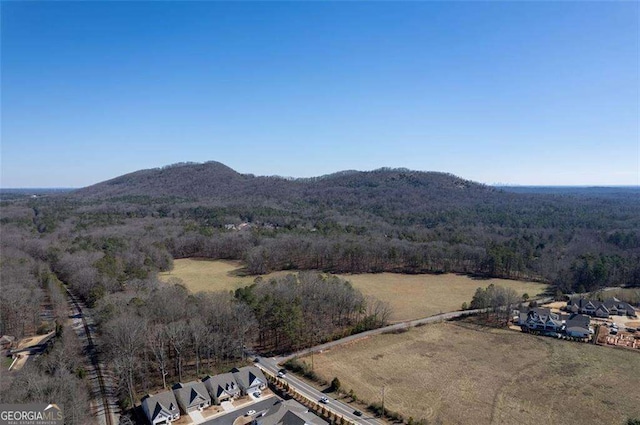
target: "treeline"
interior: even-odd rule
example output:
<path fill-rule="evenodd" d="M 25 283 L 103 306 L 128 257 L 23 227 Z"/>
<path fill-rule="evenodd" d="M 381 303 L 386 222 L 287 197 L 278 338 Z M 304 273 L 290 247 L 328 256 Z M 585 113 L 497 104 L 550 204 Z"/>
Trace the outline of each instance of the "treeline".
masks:
<path fill-rule="evenodd" d="M 310 272 L 306 272 L 258 283 L 236 290 L 235 297 L 244 302 L 253 310 L 257 323 L 258 337 L 257 341 L 260 348 L 269 352 L 280 352 L 291 351 L 321 343 L 343 335 L 380 327 L 386 324 L 391 313 L 389 305 L 373 298 L 366 298 L 348 282 L 335 276 L 329 276 Z"/>

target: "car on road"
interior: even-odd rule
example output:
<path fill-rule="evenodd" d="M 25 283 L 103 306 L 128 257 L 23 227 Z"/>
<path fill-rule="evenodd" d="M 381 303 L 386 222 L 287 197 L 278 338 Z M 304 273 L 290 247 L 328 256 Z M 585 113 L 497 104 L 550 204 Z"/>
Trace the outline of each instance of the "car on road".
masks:
<path fill-rule="evenodd" d="M 253 396 L 257 398 L 259 398 L 261 396 L 261 392 L 259 391 L 257 391 L 253 393 Z"/>
<path fill-rule="evenodd" d="M 287 371 L 286 369 L 282 368 L 281 369 L 280 368 L 278 372 L 279 374 L 281 373 L 282 375 L 286 375 Z"/>
<path fill-rule="evenodd" d="M 282 372 L 278 372 L 277 376 L 281 378 L 285 377 L 286 374 Z"/>
<path fill-rule="evenodd" d="M 356 409 L 353 413 L 354 415 L 359 417 L 363 415 L 361 411 L 357 410 Z"/>
<path fill-rule="evenodd" d="M 319 401 L 320 403 L 327 404 L 329 401 L 330 400 L 326 397 L 322 397 Z"/>
<path fill-rule="evenodd" d="M 256 414 L 256 411 L 254 410 L 250 410 L 246 412 L 245 416 L 251 416 Z"/>

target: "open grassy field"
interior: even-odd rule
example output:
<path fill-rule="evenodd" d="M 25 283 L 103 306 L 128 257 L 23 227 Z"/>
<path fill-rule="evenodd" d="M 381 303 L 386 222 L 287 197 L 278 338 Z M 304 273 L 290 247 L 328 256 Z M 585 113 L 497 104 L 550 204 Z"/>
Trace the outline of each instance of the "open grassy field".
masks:
<path fill-rule="evenodd" d="M 162 281 L 167 281 L 171 278 L 177 278 L 181 280 L 189 290 L 193 292 L 206 291 L 229 291 L 252 284 L 255 280 L 257 276 L 242 276 L 239 272 L 242 267 L 240 261 L 236 261 L 197 259 L 189 258 L 174 260 L 174 267 L 172 271 L 160 273 L 159 276 Z M 291 272 L 276 272 L 263 276 L 265 278 L 274 277 L 286 275 Z"/>
<path fill-rule="evenodd" d="M 419 318 L 450 311 L 458 310 L 463 302 L 469 302 L 478 286 L 485 287 L 492 283 L 514 289 L 520 294 L 528 293 L 532 297 L 546 290 L 547 285 L 529 282 L 500 279 L 474 279 L 467 276 L 453 274 L 431 275 L 408 275 L 387 273 L 361 274 L 340 275 L 366 295 L 371 295 L 379 299 L 390 303 L 393 310 L 392 321 L 399 321 Z M 240 276 L 241 263 L 233 261 L 216 261 L 192 259 L 179 259 L 174 261 L 174 270 L 160 275 L 161 279 L 166 280 L 172 277 L 178 277 L 192 292 L 207 291 L 234 290 L 239 287 L 252 284 L 256 276 Z M 281 271 L 262 276 L 266 279 L 291 273 Z"/>
<path fill-rule="evenodd" d="M 432 424 L 438 420 L 445 424 L 539 424 L 543 423 L 584 424 L 625 424 L 629 417 L 640 417 L 640 355 L 636 352 L 534 336 L 513 331 L 483 328 L 464 322 L 446 322 L 412 329 L 406 333 L 381 335 L 314 355 L 315 371 L 328 381 L 337 376 L 346 392 L 352 389 L 359 398 L 371 402 L 380 402 L 382 385 L 385 386 L 385 407 L 415 419 L 425 418 Z"/>
<path fill-rule="evenodd" d="M 478 287 L 484 287 L 493 284 L 512 288 L 521 295 L 527 292 L 531 298 L 547 290 L 547 285 L 529 282 L 500 279 L 486 279 L 478 280 L 467 276 L 454 274 L 428 275 L 408 275 L 388 273 L 371 274 L 343 275 L 342 277 L 350 281 L 357 288 L 366 295 L 371 295 L 377 298 L 390 303 L 393 310 L 392 321 L 400 321 L 430 316 L 444 312 L 459 310 L 463 302 L 469 303 Z"/>

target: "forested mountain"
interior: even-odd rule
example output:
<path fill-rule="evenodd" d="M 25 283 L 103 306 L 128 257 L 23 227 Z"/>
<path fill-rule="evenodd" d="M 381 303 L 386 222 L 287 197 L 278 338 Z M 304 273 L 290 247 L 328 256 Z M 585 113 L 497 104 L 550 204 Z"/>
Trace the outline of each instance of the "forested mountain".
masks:
<path fill-rule="evenodd" d="M 132 173 L 73 192 L 6 201 L 2 203 L 3 246 L 24 252 L 47 265 L 91 304 L 109 292 L 119 291 L 133 279 L 149 279 L 159 270 L 171 269 L 172 258 L 201 257 L 243 260 L 250 275 L 278 269 L 304 270 L 313 269 L 331 272 L 458 272 L 500 277 L 533 279 L 552 282 L 565 292 L 596 289 L 606 285 L 640 285 L 640 193 L 634 189 L 616 191 L 615 196 L 554 193 L 514 193 L 465 180 L 450 174 L 393 169 L 381 169 L 367 172 L 347 171 L 315 178 L 295 179 L 241 174 L 218 162 L 200 164 L 188 163 Z"/>
<path fill-rule="evenodd" d="M 195 200 L 211 202 L 230 201 L 244 203 L 259 200 L 285 202 L 291 205 L 295 204 L 301 199 L 311 203 L 329 205 L 367 204 L 373 206 L 382 206 L 390 202 L 410 202 L 414 205 L 425 205 L 426 199 L 438 203 L 459 202 L 482 198 L 488 193 L 505 194 L 492 188 L 459 178 L 449 174 L 430 172 L 417 172 L 404 169 L 381 169 L 369 172 L 346 171 L 314 178 L 296 179 L 273 176 L 258 176 L 238 173 L 225 165 L 215 162 L 208 162 L 203 164 L 183 163 L 156 169 L 139 171 L 75 191 L 73 197 L 77 199 L 96 199 L 136 197 L 175 197 L 184 200 Z"/>

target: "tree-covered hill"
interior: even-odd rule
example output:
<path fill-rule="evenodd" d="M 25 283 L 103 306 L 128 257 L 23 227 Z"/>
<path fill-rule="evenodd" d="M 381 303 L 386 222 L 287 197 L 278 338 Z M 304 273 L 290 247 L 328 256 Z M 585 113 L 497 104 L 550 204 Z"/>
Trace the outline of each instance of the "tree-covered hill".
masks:
<path fill-rule="evenodd" d="M 243 260 L 247 273 L 256 274 L 274 270 L 321 270 L 329 272 L 456 272 L 498 277 L 534 279 L 553 283 L 564 292 L 591 290 L 610 285 L 640 285 L 640 195 L 634 188 L 616 191 L 615 196 L 597 191 L 591 194 L 553 191 L 516 193 L 472 182 L 449 174 L 386 168 L 367 172 L 347 171 L 314 178 L 295 179 L 241 174 L 218 162 L 199 164 L 188 163 L 132 173 L 73 192 L 1 201 L 2 255 L 28 256 L 47 265 L 91 304 L 109 292 L 116 292 L 135 282 L 153 279 L 157 271 L 171 268 L 172 258 L 195 257 Z"/>

